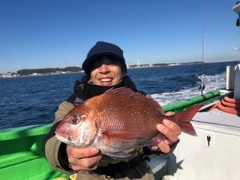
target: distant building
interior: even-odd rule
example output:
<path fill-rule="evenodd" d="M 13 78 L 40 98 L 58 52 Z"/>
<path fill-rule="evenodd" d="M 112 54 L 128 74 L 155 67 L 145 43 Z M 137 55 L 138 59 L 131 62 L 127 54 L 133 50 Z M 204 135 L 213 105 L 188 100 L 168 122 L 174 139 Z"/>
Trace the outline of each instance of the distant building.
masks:
<path fill-rule="evenodd" d="M 8 72 L 9 73 L 0 74 L 0 78 L 9 78 L 16 77 L 20 76 L 20 75 L 16 73 Z"/>

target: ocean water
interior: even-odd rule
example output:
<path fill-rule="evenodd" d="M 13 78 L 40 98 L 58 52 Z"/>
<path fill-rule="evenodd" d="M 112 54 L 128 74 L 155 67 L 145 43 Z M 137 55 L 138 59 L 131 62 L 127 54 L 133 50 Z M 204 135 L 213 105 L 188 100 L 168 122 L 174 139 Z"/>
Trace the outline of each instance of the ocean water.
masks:
<path fill-rule="evenodd" d="M 29 125 L 35 125 L 51 123 L 54 118 L 54 113 L 60 103 L 68 98 L 72 93 L 75 80 L 80 79 L 83 75 L 83 73 L 76 73 L 74 74 L 51 75 L 45 76 L 10 78 L 0 79 L 0 129 L 24 126 Z M 190 98 L 201 94 L 199 87 L 201 83 L 202 68 L 202 64 L 195 64 L 191 65 L 171 66 L 162 67 L 144 68 L 128 69 L 128 74 L 137 85 L 138 89 L 152 95 L 152 96 L 160 105 L 164 105 Z M 237 62 L 220 62 L 216 63 L 204 63 L 204 80 L 205 88 L 204 93 L 224 87 L 225 87 L 226 70 L 226 66 L 235 64 Z"/>

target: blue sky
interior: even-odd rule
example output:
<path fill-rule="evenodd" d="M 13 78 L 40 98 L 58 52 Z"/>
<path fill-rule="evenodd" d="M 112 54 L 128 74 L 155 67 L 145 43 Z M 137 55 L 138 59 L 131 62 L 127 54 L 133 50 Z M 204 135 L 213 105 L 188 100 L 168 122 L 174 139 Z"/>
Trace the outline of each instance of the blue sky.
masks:
<path fill-rule="evenodd" d="M 239 27 L 235 26 L 237 14 L 231 10 L 237 0 L 193 0 L 148 0 L 47 0 L 0 0 L 0 73 L 13 72 L 21 69 L 74 66 L 81 66 L 90 48 L 98 41 L 104 41 L 116 44 L 123 49 L 125 58 L 128 64 L 133 65 L 139 60 L 141 64 L 150 63 L 171 63 L 195 61 L 202 61 L 202 40 L 203 20 L 204 22 L 204 62 L 240 60 L 240 52 L 232 49 L 232 40 L 235 35 L 239 34 Z"/>

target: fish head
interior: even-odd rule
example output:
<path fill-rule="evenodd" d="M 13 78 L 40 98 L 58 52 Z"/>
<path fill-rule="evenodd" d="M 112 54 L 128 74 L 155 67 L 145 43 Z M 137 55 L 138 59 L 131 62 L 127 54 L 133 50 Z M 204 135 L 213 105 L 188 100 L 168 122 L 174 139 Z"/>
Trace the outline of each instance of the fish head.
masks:
<path fill-rule="evenodd" d="M 64 118 L 60 123 L 56 129 L 55 133 L 57 138 L 58 139 L 64 143 L 67 144 L 77 147 L 83 147 L 90 146 L 94 141 L 96 137 L 97 129 L 97 127 L 95 121 L 90 117 L 92 116 L 88 117 L 87 113 L 81 114 L 83 113 L 73 113 L 71 110 Z"/>

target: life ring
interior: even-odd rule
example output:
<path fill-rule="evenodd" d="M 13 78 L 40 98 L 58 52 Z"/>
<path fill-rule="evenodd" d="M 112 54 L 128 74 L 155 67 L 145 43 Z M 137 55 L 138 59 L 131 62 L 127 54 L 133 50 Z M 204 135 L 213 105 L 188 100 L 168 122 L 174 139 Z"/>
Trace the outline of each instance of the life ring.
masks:
<path fill-rule="evenodd" d="M 220 109 L 220 110 L 225 112 L 228 113 L 236 115 L 240 115 L 240 99 L 236 99 L 229 97 L 225 96 L 223 100 L 217 103 L 213 106 L 211 107 L 209 111 L 210 111 L 216 108 Z"/>

